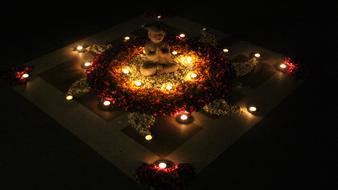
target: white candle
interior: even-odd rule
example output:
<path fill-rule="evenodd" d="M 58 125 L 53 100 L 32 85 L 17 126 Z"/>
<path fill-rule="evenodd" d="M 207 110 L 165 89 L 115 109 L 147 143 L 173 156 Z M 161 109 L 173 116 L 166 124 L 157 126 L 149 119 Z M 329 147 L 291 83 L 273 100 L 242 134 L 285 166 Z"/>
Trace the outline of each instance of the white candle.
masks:
<path fill-rule="evenodd" d="M 84 47 L 82 45 L 78 45 L 76 48 L 77 51 L 82 51 Z"/>
<path fill-rule="evenodd" d="M 192 78 L 196 78 L 197 76 L 197 74 L 195 73 L 193 73 L 189 76 Z"/>
<path fill-rule="evenodd" d="M 262 56 L 258 53 L 256 53 L 253 55 L 257 58 L 260 58 Z"/>
<path fill-rule="evenodd" d="M 111 102 L 107 100 L 106 99 L 103 103 L 104 106 L 108 106 L 111 105 Z"/>
<path fill-rule="evenodd" d="M 183 33 L 182 33 L 178 36 L 181 38 L 185 38 L 186 35 Z"/>
<path fill-rule="evenodd" d="M 153 136 L 152 138 L 152 135 L 149 134 L 145 136 L 145 139 L 148 141 L 152 140 Z"/>
<path fill-rule="evenodd" d="M 167 166 L 167 164 L 163 162 L 160 162 L 158 165 L 159 168 L 161 169 L 165 169 Z"/>
<path fill-rule="evenodd" d="M 24 73 L 22 76 L 22 78 L 26 79 L 27 78 L 30 76 L 28 73 Z"/>
<path fill-rule="evenodd" d="M 67 95 L 66 97 L 66 101 L 67 100 L 69 101 L 73 99 L 73 96 L 71 95 Z"/>

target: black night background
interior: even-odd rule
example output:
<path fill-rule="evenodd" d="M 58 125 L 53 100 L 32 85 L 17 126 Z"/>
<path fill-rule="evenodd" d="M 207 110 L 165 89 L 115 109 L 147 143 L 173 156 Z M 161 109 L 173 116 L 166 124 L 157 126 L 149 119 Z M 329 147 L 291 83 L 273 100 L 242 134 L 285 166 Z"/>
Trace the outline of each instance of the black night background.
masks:
<path fill-rule="evenodd" d="M 306 71 L 305 81 L 265 117 L 257 125 L 244 135 L 193 179 L 188 189 L 337 189 L 338 185 L 338 136 L 335 132 L 337 112 L 337 55 L 332 50 L 337 51 L 337 35 L 334 30 L 337 26 L 337 6 L 319 1 L 312 2 L 308 1 L 298 2 L 274 1 L 262 2 L 250 1 L 203 1 L 199 2 L 167 1 L 118 1 L 104 2 L 92 1 L 66 2 L 54 1 L 32 2 L 10 2 L 1 6 L 1 71 L 5 70 L 13 66 L 21 64 L 63 47 L 71 43 L 148 12 L 160 12 L 170 16 L 179 16 L 211 27 L 230 35 L 233 40 L 245 40 L 266 48 L 289 56 L 301 63 Z M 2 189 L 16 189 L 20 188 L 35 189 L 119 189 L 119 183 L 132 189 L 140 188 L 135 182 L 60 125 L 54 120 L 3 82 L 1 86 L 0 163 L 1 183 Z"/>

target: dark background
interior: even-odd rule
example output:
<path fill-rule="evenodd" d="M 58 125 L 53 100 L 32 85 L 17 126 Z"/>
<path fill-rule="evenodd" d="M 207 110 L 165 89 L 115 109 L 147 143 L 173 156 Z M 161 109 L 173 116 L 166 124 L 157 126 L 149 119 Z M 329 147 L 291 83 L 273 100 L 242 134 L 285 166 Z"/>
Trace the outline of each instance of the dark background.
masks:
<path fill-rule="evenodd" d="M 97 1 L 87 2 L 65 2 L 55 1 L 18 3 L 11 1 L 1 6 L 1 28 L 2 38 L 1 69 L 20 64 L 62 47 L 73 42 L 122 22 L 126 21 L 147 11 L 161 10 L 172 15 L 182 16 L 232 35 L 236 39 L 247 40 L 272 50 L 286 54 L 301 62 L 308 71 L 304 83 L 287 98 L 260 123 L 246 134 L 207 168 L 200 173 L 191 185 L 191 189 L 317 189 L 337 189 L 338 177 L 338 136 L 335 132 L 337 113 L 337 95 L 335 91 L 337 79 L 337 65 L 335 49 L 338 34 L 334 31 L 338 21 L 336 16 L 338 8 L 334 3 L 321 2 L 268 2 L 224 1 L 182 2 L 178 1 L 138 2 L 126 1 L 105 3 Z M 12 190 L 18 186 L 37 189 L 71 189 L 77 188 L 88 189 L 117 188 L 123 182 L 135 190 L 136 184 L 105 160 L 29 102 L 3 84 L 1 88 L 0 169 L 0 185 Z"/>

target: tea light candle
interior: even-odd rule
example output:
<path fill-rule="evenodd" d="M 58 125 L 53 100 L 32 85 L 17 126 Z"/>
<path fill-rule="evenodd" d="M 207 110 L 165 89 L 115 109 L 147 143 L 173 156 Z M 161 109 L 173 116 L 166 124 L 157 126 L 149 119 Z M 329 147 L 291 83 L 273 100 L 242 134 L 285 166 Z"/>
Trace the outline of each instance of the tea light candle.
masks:
<path fill-rule="evenodd" d="M 182 33 L 178 36 L 181 38 L 185 38 L 186 35 L 183 33 Z"/>
<path fill-rule="evenodd" d="M 129 36 L 125 36 L 124 39 L 126 41 L 130 40 L 130 37 Z"/>
<path fill-rule="evenodd" d="M 31 76 L 27 73 L 24 73 L 22 76 L 23 79 L 26 79 Z"/>
<path fill-rule="evenodd" d="M 166 90 L 171 90 L 173 88 L 172 85 L 167 85 L 166 88 Z"/>
<path fill-rule="evenodd" d="M 195 78 L 197 77 L 197 74 L 195 73 L 193 73 L 189 76 L 194 79 Z"/>
<path fill-rule="evenodd" d="M 186 59 L 187 62 L 190 63 L 192 62 L 192 59 L 189 55 Z"/>
<path fill-rule="evenodd" d="M 145 136 L 145 139 L 148 141 L 152 140 L 152 138 L 153 138 L 151 134 L 149 134 Z"/>
<path fill-rule="evenodd" d="M 111 102 L 107 100 L 106 99 L 103 103 L 104 106 L 110 106 L 111 104 Z"/>
<path fill-rule="evenodd" d="M 159 168 L 161 169 L 165 169 L 167 166 L 168 165 L 164 162 L 160 162 L 158 165 Z"/>
<path fill-rule="evenodd" d="M 69 101 L 73 99 L 73 96 L 71 95 L 67 95 L 66 97 L 66 101 L 67 100 Z"/>
<path fill-rule="evenodd" d="M 82 65 L 83 68 L 85 69 L 91 66 L 92 64 L 93 63 L 86 61 L 88 62 L 84 62 Z"/>
<path fill-rule="evenodd" d="M 138 87 L 142 85 L 143 84 L 139 81 L 135 81 L 135 85 L 138 86 Z"/>
<path fill-rule="evenodd" d="M 122 68 L 122 71 L 124 74 L 128 74 L 129 73 L 129 69 L 127 67 L 123 67 L 125 68 Z"/>
<path fill-rule="evenodd" d="M 84 47 L 82 45 L 78 45 L 77 47 L 76 45 L 76 50 L 79 52 L 83 51 Z"/>
<path fill-rule="evenodd" d="M 261 57 L 260 53 L 256 53 L 253 55 L 257 58 L 260 58 Z"/>
<path fill-rule="evenodd" d="M 183 113 L 180 117 L 180 118 L 182 121 L 186 121 L 188 119 L 188 115 L 184 114 Z"/>
<path fill-rule="evenodd" d="M 257 107 L 255 106 L 248 106 L 247 108 L 248 112 L 253 113 L 257 112 Z"/>
<path fill-rule="evenodd" d="M 283 70 L 287 68 L 287 65 L 283 63 L 282 62 L 279 66 L 279 68 Z"/>

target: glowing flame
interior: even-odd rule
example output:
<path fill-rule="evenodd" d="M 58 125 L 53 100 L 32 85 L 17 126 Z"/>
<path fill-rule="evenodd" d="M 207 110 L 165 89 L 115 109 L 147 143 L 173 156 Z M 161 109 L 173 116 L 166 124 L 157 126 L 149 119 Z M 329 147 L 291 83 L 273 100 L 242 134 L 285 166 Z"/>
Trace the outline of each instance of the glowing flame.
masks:
<path fill-rule="evenodd" d="M 163 162 L 160 162 L 158 165 L 159 168 L 161 169 L 165 169 L 167 166 L 167 164 Z"/>
<path fill-rule="evenodd" d="M 78 45 L 77 47 L 76 45 L 76 50 L 79 51 L 83 51 L 84 47 L 82 45 Z"/>
<path fill-rule="evenodd" d="M 23 79 L 25 79 L 29 77 L 30 75 L 28 73 L 24 73 L 22 76 Z"/>
<path fill-rule="evenodd" d="M 135 85 L 137 86 L 141 86 L 142 84 L 143 83 L 139 81 L 135 81 Z"/>
<path fill-rule="evenodd" d="M 124 39 L 126 41 L 130 40 L 130 37 L 129 36 L 125 36 Z"/>
<path fill-rule="evenodd" d="M 110 106 L 111 104 L 111 102 L 107 100 L 106 99 L 103 103 L 104 106 Z"/>
<path fill-rule="evenodd" d="M 129 68 L 128 67 L 124 67 L 123 69 L 122 67 L 122 71 L 124 74 L 128 74 L 129 72 Z"/>
<path fill-rule="evenodd" d="M 253 55 L 257 58 L 260 58 L 261 56 L 261 54 L 260 53 L 256 53 Z"/>
<path fill-rule="evenodd" d="M 193 78 L 193 79 L 197 77 L 197 74 L 195 73 L 191 73 L 190 77 Z"/>
<path fill-rule="evenodd" d="M 152 140 L 152 138 L 153 138 L 151 134 L 149 134 L 145 136 L 145 139 L 148 141 Z"/>
<path fill-rule="evenodd" d="M 69 101 L 73 99 L 73 96 L 71 95 L 67 95 L 66 97 L 66 101 L 67 100 Z"/>

